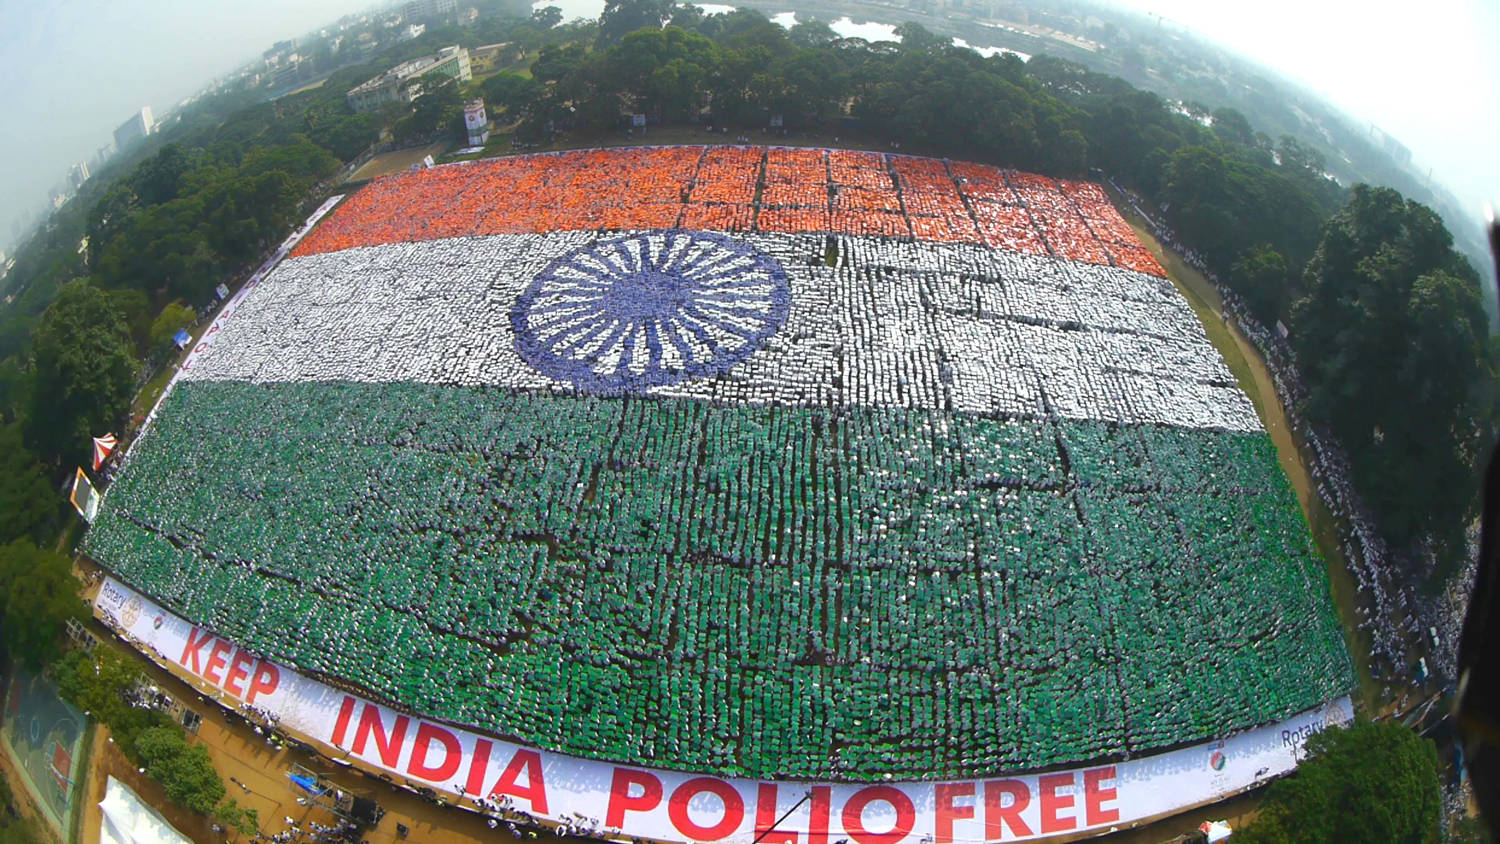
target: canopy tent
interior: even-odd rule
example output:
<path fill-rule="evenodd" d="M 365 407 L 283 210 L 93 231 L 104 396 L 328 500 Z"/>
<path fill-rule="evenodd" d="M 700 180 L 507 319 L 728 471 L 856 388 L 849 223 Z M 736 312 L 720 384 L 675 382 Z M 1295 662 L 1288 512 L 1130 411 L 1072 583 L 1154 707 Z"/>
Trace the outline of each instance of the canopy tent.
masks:
<path fill-rule="evenodd" d="M 110 433 L 100 437 L 93 438 L 93 470 L 97 472 L 100 467 L 108 458 L 118 445 L 118 439 L 114 434 Z"/>
<path fill-rule="evenodd" d="M 190 844 L 190 839 L 180 833 L 124 783 L 111 776 L 108 780 L 105 799 L 99 803 L 102 815 L 99 844 Z"/>

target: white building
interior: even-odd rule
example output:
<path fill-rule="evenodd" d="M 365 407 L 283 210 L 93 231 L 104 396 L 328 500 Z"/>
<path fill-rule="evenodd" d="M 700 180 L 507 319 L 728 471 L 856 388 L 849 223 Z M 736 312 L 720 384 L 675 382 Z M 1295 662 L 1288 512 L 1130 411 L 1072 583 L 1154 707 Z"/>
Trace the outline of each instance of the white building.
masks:
<path fill-rule="evenodd" d="M 423 21 L 455 14 L 457 10 L 457 0 L 414 0 L 406 3 L 403 9 L 403 17 L 408 21 Z"/>
<path fill-rule="evenodd" d="M 463 47 L 455 45 L 444 48 L 437 53 L 403 63 L 348 91 L 346 96 L 351 108 L 357 112 L 370 112 L 392 103 L 403 102 L 408 103 L 421 93 L 420 78 L 434 72 L 463 82 L 473 78 L 468 51 Z"/>
<path fill-rule="evenodd" d="M 152 134 L 156 126 L 150 107 L 142 107 L 139 111 L 124 122 L 113 133 L 115 149 L 123 151 L 127 146 Z"/>
<path fill-rule="evenodd" d="M 69 173 L 69 181 L 76 192 L 90 177 L 90 168 L 88 162 L 80 162 L 71 167 Z"/>

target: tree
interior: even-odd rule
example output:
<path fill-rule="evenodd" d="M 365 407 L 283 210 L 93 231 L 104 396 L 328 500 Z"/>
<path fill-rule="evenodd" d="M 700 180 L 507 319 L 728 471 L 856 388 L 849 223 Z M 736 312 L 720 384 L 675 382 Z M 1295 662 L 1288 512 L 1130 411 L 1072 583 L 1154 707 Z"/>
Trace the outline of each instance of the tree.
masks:
<path fill-rule="evenodd" d="M 55 535 L 59 520 L 60 500 L 48 479 L 44 468 L 32 452 L 25 448 L 19 423 L 12 423 L 0 427 L 0 542 L 8 543 L 25 536 L 40 543 Z"/>
<path fill-rule="evenodd" d="M 902 49 L 919 52 L 940 49 L 951 44 L 951 39 L 931 32 L 920 24 L 912 21 L 907 21 L 895 27 L 894 32 L 901 44 Z"/>
<path fill-rule="evenodd" d="M 205 814 L 214 812 L 225 795 L 226 788 L 222 779 L 214 768 L 206 748 L 200 744 L 189 744 L 182 729 L 174 725 L 151 728 L 143 731 L 136 739 L 136 746 L 141 758 L 145 763 L 148 776 L 161 784 L 169 799 L 186 809 Z"/>
<path fill-rule="evenodd" d="M 165 305 L 152 324 L 149 336 L 150 348 L 155 349 L 164 346 L 171 341 L 178 331 L 190 325 L 197 317 L 196 312 L 190 307 L 179 302 L 172 302 Z"/>
<path fill-rule="evenodd" d="M 1235 842 L 1305 842 L 1312 844 L 1358 840 L 1419 844 L 1439 841 L 1441 808 L 1438 759 L 1434 745 L 1398 723 L 1360 721 L 1348 728 L 1330 728 L 1306 739 L 1306 755 L 1294 775 L 1271 785 L 1256 821 L 1236 833 Z"/>
<path fill-rule="evenodd" d="M 1279 318 L 1282 307 L 1286 299 L 1288 272 L 1286 259 L 1268 244 L 1259 244 L 1241 253 L 1240 259 L 1231 266 L 1228 278 L 1230 286 L 1245 299 L 1255 316 L 1268 325 Z"/>
<path fill-rule="evenodd" d="M 68 620 L 81 621 L 87 618 L 87 607 L 78 595 L 80 583 L 72 574 L 70 560 L 64 555 L 40 549 L 29 538 L 17 540 L 0 549 L 0 593 L 4 598 L 3 614 L 0 618 L 0 639 L 12 657 L 23 661 L 35 671 L 55 659 Z"/>
<path fill-rule="evenodd" d="M 1359 185 L 1346 206 L 1326 223 L 1321 241 L 1303 276 L 1306 294 L 1292 309 L 1293 345 L 1310 392 L 1306 410 L 1312 419 L 1330 425 L 1350 455 L 1355 483 L 1374 510 L 1386 538 L 1399 548 L 1409 548 L 1424 539 L 1436 540 L 1440 562 L 1453 563 L 1463 551 L 1463 528 L 1475 512 L 1477 464 L 1483 444 L 1492 441 L 1493 358 L 1475 271 L 1452 247 L 1452 238 L 1434 212 L 1392 190 Z"/>
<path fill-rule="evenodd" d="M 137 766 L 142 760 L 136 746 L 136 740 L 145 730 L 174 724 L 170 718 L 156 709 L 132 705 L 146 681 L 146 676 L 135 659 L 109 646 L 97 646 L 90 651 L 69 650 L 52 664 L 50 670 L 61 697 L 82 711 L 107 725 L 121 751 Z"/>
<path fill-rule="evenodd" d="M 485 101 L 492 109 L 503 108 L 510 117 L 522 117 L 538 96 L 541 86 L 535 79 L 511 72 L 501 72 L 483 81 L 481 88 Z"/>
<path fill-rule="evenodd" d="M 643 29 L 660 29 L 671 18 L 674 0 L 607 0 L 600 18 L 598 41 L 600 46 L 607 46 L 617 43 L 630 33 Z"/>
<path fill-rule="evenodd" d="M 215 808 L 212 815 L 226 827 L 237 831 L 246 836 L 254 836 L 259 832 L 258 821 L 258 810 L 251 807 L 239 807 L 233 799 L 226 799 Z"/>
<path fill-rule="evenodd" d="M 560 7 L 549 5 L 532 11 L 531 22 L 540 29 L 549 30 L 555 27 L 562 22 L 564 16 Z"/>
<path fill-rule="evenodd" d="M 89 457 L 91 436 L 115 429 L 128 410 L 136 366 L 127 327 L 104 293 L 83 281 L 67 284 L 36 325 L 33 347 L 35 377 L 26 441 L 46 457 L 81 462 Z"/>
<path fill-rule="evenodd" d="M 800 21 L 790 28 L 788 33 L 789 39 L 798 46 L 806 48 L 824 46 L 838 39 L 838 35 L 827 22 L 816 18 L 812 18 L 806 21 Z"/>

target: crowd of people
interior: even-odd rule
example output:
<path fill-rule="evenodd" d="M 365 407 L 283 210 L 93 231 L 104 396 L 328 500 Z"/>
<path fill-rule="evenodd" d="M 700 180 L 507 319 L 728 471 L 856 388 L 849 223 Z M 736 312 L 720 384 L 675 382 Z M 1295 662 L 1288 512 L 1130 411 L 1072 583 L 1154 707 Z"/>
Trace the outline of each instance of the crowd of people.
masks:
<path fill-rule="evenodd" d="M 960 162 L 856 151 L 745 146 L 633 148 L 565 152 L 498 158 L 386 177 L 366 186 L 296 248 L 294 256 L 380 243 L 422 241 L 454 236 L 597 229 L 668 229 L 849 234 L 970 243 L 1163 275 L 1160 266 L 1138 243 L 1098 186 Z"/>
<path fill-rule="evenodd" d="M 1142 207 L 1147 204 L 1129 190 L 1115 185 L 1152 229 L 1154 236 L 1208 278 L 1222 299 L 1224 314 L 1259 350 L 1290 422 L 1303 442 L 1309 460 L 1307 466 L 1317 486 L 1317 494 L 1337 520 L 1340 550 L 1357 582 L 1361 598 L 1359 628 L 1371 638 L 1372 671 L 1385 688 L 1389 703 L 1409 684 L 1417 655 L 1425 657 L 1430 675 L 1439 683 L 1452 683 L 1456 677 L 1457 641 L 1475 572 L 1472 562 L 1435 595 L 1423 596 L 1411 587 L 1402 571 L 1395 564 L 1373 518 L 1354 487 L 1348 458 L 1330 433 L 1308 422 L 1299 412 L 1307 397 L 1307 389 L 1298 374 L 1292 349 L 1279 329 L 1269 328 L 1251 313 L 1243 298 L 1230 289 L 1199 254 L 1182 243 L 1168 225 Z"/>
<path fill-rule="evenodd" d="M 1085 262 L 1112 254 L 1090 223 L 1113 214 L 1099 188 L 946 162 L 819 150 L 693 149 L 579 153 L 448 168 L 375 183 L 308 237 L 309 248 L 249 295 L 212 350 L 170 394 L 85 541 L 88 553 L 183 616 L 306 672 L 346 681 L 410 709 L 577 755 L 750 776 L 851 779 L 982 775 L 1148 751 L 1286 717 L 1346 691 L 1351 678 L 1315 556 L 1268 438 L 1183 300 L 1159 276 Z M 621 279 L 648 263 L 684 284 L 694 266 L 719 266 L 729 286 L 712 301 L 773 291 L 757 254 L 783 267 L 791 285 L 786 321 L 724 374 L 615 394 L 519 355 L 514 329 L 531 318 L 521 294 L 536 278 L 569 276 L 582 287 L 559 313 L 604 306 L 659 319 L 681 304 Z M 569 218 L 576 231 L 455 243 L 431 238 L 491 231 L 509 214 L 574 212 L 620 185 L 637 186 L 641 205 L 667 206 L 705 185 L 741 199 L 776 185 L 826 198 L 826 214 L 892 215 L 880 194 L 920 197 L 932 220 L 957 207 L 1013 208 L 999 245 L 1034 236 L 1078 262 L 975 244 L 747 231 L 734 246 L 670 232 L 620 236 L 603 217 Z M 726 324 L 679 338 L 695 362 L 752 333 L 742 305 Z M 557 346 L 620 352 L 599 332 Z"/>

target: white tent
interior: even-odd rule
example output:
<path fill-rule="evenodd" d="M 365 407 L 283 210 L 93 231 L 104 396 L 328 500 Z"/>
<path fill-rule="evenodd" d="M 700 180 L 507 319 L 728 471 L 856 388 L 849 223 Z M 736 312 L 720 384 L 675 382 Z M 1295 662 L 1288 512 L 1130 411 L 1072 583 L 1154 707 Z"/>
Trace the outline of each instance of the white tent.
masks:
<path fill-rule="evenodd" d="M 100 844 L 191 844 L 190 839 L 180 833 L 168 824 L 166 820 L 147 804 L 127 785 L 111 776 L 108 780 L 105 799 L 99 803 L 102 816 L 101 823 Z"/>

